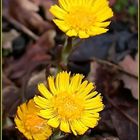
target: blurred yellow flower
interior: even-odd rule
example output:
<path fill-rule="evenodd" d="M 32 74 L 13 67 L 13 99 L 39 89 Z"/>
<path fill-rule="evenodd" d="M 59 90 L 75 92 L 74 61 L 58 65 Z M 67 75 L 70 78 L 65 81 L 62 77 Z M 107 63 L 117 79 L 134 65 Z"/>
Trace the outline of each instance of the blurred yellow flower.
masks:
<path fill-rule="evenodd" d="M 85 133 L 89 128 L 94 128 L 97 124 L 99 120 L 99 113 L 102 109 L 103 111 L 104 106 L 102 102 L 102 98 L 100 94 L 99 94 L 94 90 L 95 88 L 93 84 L 94 83 L 89 82 L 86 80 L 82 82 L 84 76 L 80 74 L 77 74 L 73 76 L 70 75 L 70 73 L 64 72 L 60 72 L 55 78 L 52 76 L 48 77 L 48 85 L 49 89 L 47 89 L 45 85 L 42 83 L 38 84 L 38 89 L 40 92 L 42 96 L 35 96 L 34 99 L 35 103 L 41 108 L 39 115 L 44 118 L 48 120 L 47 124 L 55 128 L 59 128 L 63 131 L 67 133 L 73 132 L 75 136 L 76 134 L 81 135 Z"/>
<path fill-rule="evenodd" d="M 50 127 L 50 125 L 49 127 L 46 120 L 42 118 L 37 115 L 40 110 L 36 105 L 33 100 L 32 98 L 32 100 L 28 101 L 30 102 L 24 103 L 18 107 L 17 112 L 15 119 L 14 118 L 17 127 L 20 132 L 24 134 L 27 139 L 34 140 L 45 140 L 49 138 L 52 133 L 52 131 Z"/>
<path fill-rule="evenodd" d="M 50 9 L 50 11 L 56 18 L 53 20 L 56 25 L 64 32 L 69 36 L 78 36 L 81 38 L 86 38 L 104 33 L 108 31 L 109 30 L 105 28 L 110 24 L 110 21 L 105 21 L 108 19 L 112 17 L 113 15 L 113 13 L 110 7 L 109 8 L 109 4 L 108 0 L 59 0 L 59 6 L 57 5 L 53 5 Z"/>

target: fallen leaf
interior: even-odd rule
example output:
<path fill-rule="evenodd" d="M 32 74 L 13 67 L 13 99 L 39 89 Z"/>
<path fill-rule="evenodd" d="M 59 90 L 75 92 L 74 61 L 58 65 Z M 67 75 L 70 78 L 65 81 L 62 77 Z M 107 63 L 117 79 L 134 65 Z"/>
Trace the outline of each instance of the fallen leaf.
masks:
<path fill-rule="evenodd" d="M 2 78 L 2 86 L 3 88 L 10 85 L 13 85 L 12 81 L 6 76 L 4 72 L 3 71 Z"/>
<path fill-rule="evenodd" d="M 52 30 L 50 30 L 43 34 L 35 44 L 28 44 L 30 45 L 26 47 L 27 49 L 25 53 L 20 59 L 16 60 L 12 59 L 14 60 L 9 61 L 9 58 L 6 63 L 7 63 L 3 68 L 6 74 L 9 78 L 13 80 L 18 79 L 20 79 L 20 85 L 24 77 L 24 76 L 31 66 L 35 64 L 39 61 L 46 61 L 46 62 L 50 60 L 50 55 L 48 54 L 49 50 L 53 48 L 54 46 L 54 42 L 55 32 Z"/>
<path fill-rule="evenodd" d="M 2 48 L 4 49 L 8 49 L 12 50 L 12 41 L 17 37 L 20 35 L 16 30 L 13 29 L 8 32 L 3 32 L 2 41 Z"/>
<path fill-rule="evenodd" d="M 138 76 L 138 53 L 135 58 L 134 60 L 130 55 L 127 55 L 123 60 L 119 62 L 119 65 L 126 71 L 136 76 Z"/>
<path fill-rule="evenodd" d="M 47 20 L 44 20 L 42 16 L 38 14 L 39 10 L 39 6 L 32 2 L 33 1 L 27 0 L 4 0 L 4 8 L 3 12 L 9 15 L 24 25 L 31 30 L 38 33 L 38 34 L 42 34 L 43 33 L 47 30 L 53 27 L 52 23 L 51 25 Z"/>
<path fill-rule="evenodd" d="M 138 76 L 138 55 L 137 53 L 135 60 L 129 55 L 126 56 L 123 60 L 119 62 L 119 64 L 126 72 L 130 73 L 135 76 Z M 137 99 L 138 99 L 138 79 L 137 79 L 133 77 L 131 77 L 127 75 L 122 75 L 122 74 L 118 77 L 123 80 L 124 83 L 126 88 L 130 89 L 134 98 Z"/>
<path fill-rule="evenodd" d="M 113 134 L 115 134 L 120 138 L 118 139 L 126 140 L 130 139 L 132 140 L 136 140 L 138 137 L 138 128 L 137 124 L 138 120 L 138 101 L 131 95 L 133 95 L 133 91 L 126 88 L 125 81 L 123 84 L 122 80 L 122 76 L 129 76 L 112 66 L 107 63 L 98 63 L 101 62 L 95 59 L 91 64 L 91 70 L 89 74 L 88 79 L 93 82 L 95 83 L 97 91 L 102 94 L 103 98 L 103 103 L 105 104 L 105 108 L 101 113 L 101 119 L 97 127 L 93 129 L 93 133 L 95 131 L 100 132 L 102 129 L 102 132 L 108 131 Z M 130 79 L 123 79 L 126 81 L 127 80 L 127 82 L 131 82 L 131 80 Z M 134 86 L 138 86 L 136 81 Z M 128 131 L 130 132 L 128 135 Z"/>
<path fill-rule="evenodd" d="M 131 77 L 127 75 L 123 75 L 121 74 L 119 78 L 118 76 L 118 78 L 123 80 L 124 84 L 125 87 L 131 90 L 133 97 L 138 100 L 139 96 L 138 95 L 138 79 Z"/>
<path fill-rule="evenodd" d="M 4 109 L 4 113 L 5 111 L 7 115 L 8 113 L 8 116 L 13 117 L 14 117 L 15 114 L 17 109 L 17 106 L 21 104 L 22 101 L 21 96 L 19 92 L 19 90 L 16 86 L 12 85 L 10 86 L 6 86 L 8 87 L 3 88 L 2 97 L 2 104 Z"/>
<path fill-rule="evenodd" d="M 115 127 L 117 132 L 120 139 L 121 140 L 129 140 L 127 139 L 132 140 L 137 140 L 138 138 L 138 129 L 137 125 L 135 125 L 127 119 L 121 114 L 114 109 L 112 111 L 111 117 L 113 121 L 114 127 Z M 134 113 L 137 111 L 131 109 L 131 115 L 133 111 Z M 135 116 L 137 115 L 136 113 Z"/>
<path fill-rule="evenodd" d="M 56 2 L 56 0 L 51 1 L 41 0 L 40 0 L 41 2 L 40 1 L 40 6 L 43 8 L 44 12 L 45 18 L 49 20 L 52 20 L 54 17 L 50 12 L 49 10 L 51 6 L 55 4 Z"/>
<path fill-rule="evenodd" d="M 46 75 L 46 71 L 45 70 L 41 70 L 43 71 L 37 72 L 33 74 L 32 75 L 29 80 L 27 84 L 25 95 L 27 98 L 31 98 L 34 97 L 35 93 L 38 93 L 37 86 L 38 84 L 42 82 L 45 83 L 46 81 L 46 77 L 47 79 Z"/>

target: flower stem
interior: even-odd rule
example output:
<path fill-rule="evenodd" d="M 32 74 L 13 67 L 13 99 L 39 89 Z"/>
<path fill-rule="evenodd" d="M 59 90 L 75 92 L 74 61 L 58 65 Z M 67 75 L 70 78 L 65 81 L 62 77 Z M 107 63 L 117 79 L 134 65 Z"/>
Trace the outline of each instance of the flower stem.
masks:
<path fill-rule="evenodd" d="M 61 65 L 62 63 L 63 67 L 66 67 L 67 69 L 68 59 L 68 58 L 72 49 L 72 38 L 70 37 L 68 37 L 64 46 L 63 50 L 62 51 L 60 63 Z M 61 71 L 62 69 L 62 68 L 60 65 L 58 68 L 58 71 Z"/>

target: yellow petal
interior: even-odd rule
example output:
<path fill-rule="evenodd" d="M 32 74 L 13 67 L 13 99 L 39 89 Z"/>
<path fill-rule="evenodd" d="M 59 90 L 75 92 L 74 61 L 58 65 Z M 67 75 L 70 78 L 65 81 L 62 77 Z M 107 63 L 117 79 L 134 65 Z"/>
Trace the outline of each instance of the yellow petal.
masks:
<path fill-rule="evenodd" d="M 31 140 L 32 138 L 32 136 L 30 132 L 26 131 L 24 134 L 27 139 Z"/>
<path fill-rule="evenodd" d="M 65 33 L 69 36 L 72 37 L 73 36 L 77 36 L 77 33 L 75 29 L 70 29 L 72 30 L 69 30 Z"/>
<path fill-rule="evenodd" d="M 69 25 L 65 23 L 66 22 L 61 20 L 55 19 L 53 20 L 56 25 L 64 32 L 68 31 L 70 28 L 70 26 Z"/>
<path fill-rule="evenodd" d="M 59 72 L 61 73 L 57 74 L 56 79 L 56 84 L 57 90 L 58 88 L 61 92 L 67 90 L 68 86 L 69 86 L 70 74 L 71 73 L 63 72 Z"/>
<path fill-rule="evenodd" d="M 69 6 L 70 4 L 70 8 L 74 8 L 72 7 L 75 6 L 79 5 L 79 0 L 68 0 Z M 67 1 L 67 0 L 66 0 L 66 1 Z"/>
<path fill-rule="evenodd" d="M 34 99 L 35 103 L 40 107 L 44 109 L 48 108 L 47 107 L 46 102 L 48 101 L 46 99 L 40 96 L 35 96 Z"/>
<path fill-rule="evenodd" d="M 25 131 L 23 127 L 22 121 L 16 116 L 14 120 L 16 124 L 17 125 L 19 130 L 24 133 Z"/>
<path fill-rule="evenodd" d="M 71 78 L 71 83 L 70 81 L 69 89 L 70 91 L 74 91 L 77 90 L 77 87 L 78 89 L 80 85 L 82 81 L 82 80 L 84 77 L 84 76 L 80 74 L 77 74 Z"/>
<path fill-rule="evenodd" d="M 78 34 L 81 39 L 84 38 L 88 38 L 89 36 L 85 31 L 81 31 L 81 29 Z"/>
<path fill-rule="evenodd" d="M 81 122 L 86 126 L 92 128 L 93 128 L 97 125 L 97 121 L 99 121 L 95 118 L 89 118 L 83 117 L 82 119 L 81 117 Z"/>
<path fill-rule="evenodd" d="M 100 93 L 98 95 L 90 99 L 88 99 L 86 100 L 86 104 L 91 103 L 96 103 L 94 102 L 101 103 L 102 103 L 102 97 Z"/>
<path fill-rule="evenodd" d="M 53 118 L 55 116 L 52 110 L 51 109 L 47 109 L 45 110 L 40 110 L 39 114 L 38 112 L 39 116 L 40 116 L 47 119 Z"/>
<path fill-rule="evenodd" d="M 80 95 L 80 96 L 85 97 L 94 89 L 93 83 L 89 83 L 85 88 L 84 90 Z"/>
<path fill-rule="evenodd" d="M 77 94 L 81 94 L 85 89 L 88 83 L 88 81 L 86 79 L 79 87 L 77 90 Z"/>
<path fill-rule="evenodd" d="M 94 118 L 99 119 L 99 113 L 95 112 L 92 110 L 87 110 L 83 113 L 82 117 L 90 118 Z"/>
<path fill-rule="evenodd" d="M 79 121 L 75 120 L 73 122 L 72 120 L 72 125 L 74 130 L 80 135 L 83 135 L 88 129 L 88 127 L 87 127 Z"/>
<path fill-rule="evenodd" d="M 21 119 L 22 119 L 23 115 L 23 113 L 20 107 L 18 107 L 17 112 L 18 117 Z"/>
<path fill-rule="evenodd" d="M 106 7 L 100 10 L 100 11 L 96 13 L 96 21 L 101 21 L 99 22 L 104 21 L 112 17 L 113 15 L 113 13 L 111 9 L 112 8 Z"/>
<path fill-rule="evenodd" d="M 54 78 L 55 77 L 51 76 L 49 78 L 48 76 L 48 81 L 49 87 L 52 93 L 55 95 L 57 94 L 57 92 L 54 82 Z"/>
<path fill-rule="evenodd" d="M 94 4 L 95 0 L 87 0 L 89 1 L 85 1 L 87 2 L 86 5 L 91 6 Z"/>
<path fill-rule="evenodd" d="M 63 9 L 56 5 L 52 6 L 51 5 L 50 11 L 56 18 L 60 19 L 64 19 L 66 14 L 67 14 L 67 12 L 63 10 Z"/>
<path fill-rule="evenodd" d="M 44 140 L 46 139 L 42 139 L 42 135 L 36 134 L 34 136 L 33 134 L 33 139 L 36 140 L 41 140 L 39 139 Z"/>
<path fill-rule="evenodd" d="M 24 124 L 24 120 L 22 123 L 22 120 L 18 120 L 20 119 L 16 116 L 14 120 L 17 126 L 19 131 L 25 135 L 28 139 L 32 139 L 32 138 L 31 134 L 27 131 L 25 131 Z"/>
<path fill-rule="evenodd" d="M 108 7 L 109 2 L 107 1 L 109 0 L 95 0 L 94 4 L 93 2 L 92 11 L 95 11 L 93 12 L 97 13 L 103 9 L 104 9 L 105 6 L 105 8 Z"/>
<path fill-rule="evenodd" d="M 44 124 L 43 127 L 40 128 L 40 131 L 36 132 L 38 133 L 33 133 L 33 137 L 34 139 L 32 140 L 49 140 L 47 139 L 51 136 L 52 132 L 51 128 L 46 124 Z"/>
<path fill-rule="evenodd" d="M 94 97 L 94 96 L 98 94 L 98 93 L 99 92 L 95 91 L 90 93 L 85 97 L 85 99 L 89 99 Z"/>
<path fill-rule="evenodd" d="M 52 95 L 51 94 L 43 83 L 39 83 L 41 84 L 38 84 L 38 89 L 43 96 L 48 99 L 52 97 Z"/>
<path fill-rule="evenodd" d="M 47 123 L 49 125 L 55 128 L 57 128 L 59 126 L 60 122 L 58 118 L 56 117 L 49 119 Z"/>
<path fill-rule="evenodd" d="M 92 36 L 98 35 L 104 33 L 108 31 L 108 29 L 98 27 L 94 26 L 93 26 L 89 28 L 87 32 L 88 32 L 89 35 L 94 35 Z"/>
<path fill-rule="evenodd" d="M 73 126 L 70 122 L 70 127 L 74 135 L 77 136 L 77 133 L 73 127 Z"/>
<path fill-rule="evenodd" d="M 101 27 L 107 27 L 110 23 L 110 21 L 106 21 L 108 22 L 96 22 L 95 21 L 94 26 Z"/>
<path fill-rule="evenodd" d="M 68 0 L 59 0 L 59 4 L 64 10 L 69 11 L 69 5 L 67 1 Z"/>
<path fill-rule="evenodd" d="M 102 102 L 102 97 L 99 95 L 97 95 L 97 96 L 91 99 L 87 100 L 86 100 L 85 104 L 85 108 L 88 109 L 99 109 L 99 107 L 102 111 L 104 107 L 104 104 Z"/>
<path fill-rule="evenodd" d="M 27 112 L 27 103 L 23 103 L 20 107 L 21 111 L 25 113 Z"/>
<path fill-rule="evenodd" d="M 62 120 L 60 124 L 60 130 L 61 130 L 67 133 L 68 132 L 70 132 L 69 123 L 67 121 L 63 120 Z"/>
<path fill-rule="evenodd" d="M 32 99 L 27 102 L 27 106 L 28 112 L 38 112 L 39 110 L 39 109 L 35 103 L 33 99 Z M 25 112 L 24 111 L 24 113 L 25 113 Z"/>
<path fill-rule="evenodd" d="M 85 109 L 94 109 L 94 111 L 102 111 L 104 109 L 104 105 L 101 103 L 88 103 L 85 105 Z"/>

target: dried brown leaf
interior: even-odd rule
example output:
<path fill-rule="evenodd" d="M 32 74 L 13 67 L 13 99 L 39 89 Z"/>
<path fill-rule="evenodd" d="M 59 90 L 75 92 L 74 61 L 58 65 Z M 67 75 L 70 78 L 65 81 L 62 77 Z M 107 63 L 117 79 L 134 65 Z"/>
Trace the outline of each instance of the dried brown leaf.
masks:
<path fill-rule="evenodd" d="M 119 78 L 120 79 L 122 79 L 125 85 L 124 86 L 129 89 L 131 90 L 132 94 L 135 99 L 138 99 L 138 79 L 134 78 L 131 77 L 127 75 L 123 75 L 121 74 Z"/>
<path fill-rule="evenodd" d="M 138 129 L 136 125 L 135 125 L 127 119 L 121 114 L 114 109 L 113 108 L 111 116 L 114 126 L 115 127 L 117 132 L 120 139 L 121 140 L 129 140 L 127 139 L 132 140 L 137 140 L 138 138 Z M 132 110 L 131 108 L 131 114 L 135 113 L 136 111 L 137 110 L 133 108 Z M 138 114 L 136 114 L 132 117 L 134 117 Z"/>
<path fill-rule="evenodd" d="M 5 111 L 7 115 L 8 113 L 8 116 L 13 117 L 15 115 L 17 108 L 17 106 L 21 104 L 22 100 L 21 102 L 21 98 L 20 95 L 19 90 L 16 86 L 12 85 L 10 86 L 6 86 L 8 87 L 3 88 L 2 97 L 2 102 L 4 110 L 4 113 Z"/>
<path fill-rule="evenodd" d="M 43 17 L 37 13 L 39 10 L 39 5 L 36 4 L 29 0 L 5 0 L 6 2 L 4 3 L 6 3 L 4 7 L 4 11 L 2 12 L 6 13 L 5 12 L 9 14 L 12 17 L 24 25 L 31 30 L 32 30 L 40 34 L 44 33 L 47 30 L 53 27 L 50 23 L 43 19 Z"/>
<path fill-rule="evenodd" d="M 37 72 L 33 74 L 32 75 L 29 80 L 26 88 L 26 94 L 25 92 L 26 95 L 24 96 L 29 97 L 30 94 L 30 97 L 33 97 L 35 94 L 36 93 L 38 92 L 37 87 L 38 83 L 42 83 L 41 82 L 45 83 L 46 81 L 46 75 L 45 70 L 40 71 L 42 72 Z"/>
<path fill-rule="evenodd" d="M 138 74 L 138 55 L 137 53 L 135 60 L 129 55 L 126 56 L 123 60 L 119 62 L 119 65 L 126 71 L 137 76 Z"/>
<path fill-rule="evenodd" d="M 7 49 L 13 50 L 12 49 L 12 41 L 17 37 L 20 35 L 16 30 L 11 30 L 8 32 L 3 32 L 2 39 L 2 48 Z"/>
<path fill-rule="evenodd" d="M 133 97 L 133 91 L 126 88 L 126 85 L 121 82 L 123 75 L 124 76 L 128 76 L 129 78 L 133 78 L 129 76 L 131 75 L 126 75 L 126 74 L 112 66 L 108 65 L 108 63 L 101 64 L 95 61 L 94 60 L 91 64 L 91 71 L 88 78 L 91 80 L 89 81 L 94 81 L 96 85 L 97 91 L 102 93 L 103 97 L 103 101 L 105 105 L 106 108 L 104 110 L 101 114 L 102 118 L 99 124 L 96 128 L 98 130 L 107 131 L 113 129 L 110 132 L 114 133 L 114 128 L 117 133 L 118 137 L 123 140 L 127 140 L 129 139 L 133 140 L 137 139 L 138 135 L 137 129 L 138 129 L 137 123 L 138 109 L 138 102 Z M 132 82 L 131 81 L 130 79 L 123 79 L 124 80 L 128 82 Z M 110 122 L 106 119 L 108 118 L 111 117 L 111 122 Z M 137 86 L 137 84 L 135 81 L 135 86 Z M 128 131 L 130 132 L 128 135 Z M 110 98 L 110 100 L 107 99 Z"/>
<path fill-rule="evenodd" d="M 126 71 L 136 76 L 138 76 L 138 55 L 137 53 L 135 60 L 133 59 L 132 58 L 130 55 L 128 55 L 120 62 L 119 63 L 120 66 Z M 134 98 L 137 99 L 138 99 L 138 79 L 131 77 L 127 75 L 122 75 L 122 74 L 118 77 L 123 80 L 124 83 L 126 88 L 130 89 Z"/>
<path fill-rule="evenodd" d="M 16 60 L 9 61 L 9 59 L 7 60 L 7 64 L 5 64 L 4 70 L 6 74 L 9 78 L 14 80 L 15 79 L 20 79 L 20 85 L 22 81 L 23 80 L 26 73 L 32 65 L 33 65 L 39 61 L 46 61 L 46 62 L 50 60 L 50 54 L 49 56 L 48 51 L 54 46 L 54 42 L 55 32 L 53 30 L 49 30 L 51 31 L 48 31 L 40 37 L 38 41 L 34 44 L 29 44 L 29 45 L 26 52 L 20 59 Z"/>

